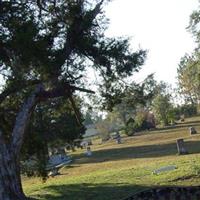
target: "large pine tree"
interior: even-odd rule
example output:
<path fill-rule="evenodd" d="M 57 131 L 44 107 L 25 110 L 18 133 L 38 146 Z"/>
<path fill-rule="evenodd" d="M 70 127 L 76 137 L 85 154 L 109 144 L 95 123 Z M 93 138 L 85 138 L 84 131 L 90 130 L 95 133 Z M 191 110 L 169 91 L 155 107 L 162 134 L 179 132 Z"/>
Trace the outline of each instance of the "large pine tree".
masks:
<path fill-rule="evenodd" d="M 0 3 L 0 73 L 4 76 L 0 97 L 0 108 L 2 116 L 6 116 L 4 122 L 6 123 L 1 123 L 0 142 L 0 200 L 22 200 L 27 199 L 23 192 L 21 183 L 19 162 L 21 149 L 26 133 L 25 129 L 29 122 L 31 116 L 39 102 L 43 102 L 48 99 L 56 98 L 64 96 L 71 99 L 73 92 L 77 90 L 86 92 L 90 92 L 89 88 L 84 89 L 84 82 L 83 75 L 85 70 L 90 66 L 99 72 L 99 74 L 102 78 L 102 85 L 106 86 L 106 94 L 110 91 L 114 92 L 114 88 L 110 90 L 114 82 L 131 75 L 135 70 L 136 72 L 143 63 L 145 58 L 145 52 L 141 50 L 137 52 L 132 52 L 129 47 L 129 40 L 121 38 L 106 38 L 104 32 L 107 26 L 107 22 L 102 9 L 107 0 L 53 0 L 49 1 L 41 0 L 14 0 L 2 0 Z M 8 112 L 14 112 L 11 118 L 7 116 Z M 107 94 L 105 97 L 110 98 L 112 95 Z"/>

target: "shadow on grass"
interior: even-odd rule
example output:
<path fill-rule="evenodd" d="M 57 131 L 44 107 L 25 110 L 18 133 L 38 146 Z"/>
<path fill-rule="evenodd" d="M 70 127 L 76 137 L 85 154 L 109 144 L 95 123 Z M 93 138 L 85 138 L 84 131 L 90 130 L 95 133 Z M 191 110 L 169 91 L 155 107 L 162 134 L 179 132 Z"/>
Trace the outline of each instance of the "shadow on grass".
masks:
<path fill-rule="evenodd" d="M 100 184 L 85 183 L 81 184 L 61 185 L 52 185 L 44 188 L 44 191 L 40 192 L 42 193 L 33 197 L 37 199 L 48 200 L 121 200 L 130 196 L 138 192 L 148 189 L 148 187 L 144 186 L 136 185 L 119 184 L 114 183 L 112 184 Z"/>
<path fill-rule="evenodd" d="M 104 149 L 96 151 L 94 151 L 92 156 L 91 157 L 87 157 L 83 155 L 79 155 L 76 160 L 75 162 L 76 164 L 95 163 L 109 161 L 124 160 L 128 159 L 143 158 L 153 158 L 165 156 L 176 155 L 177 153 L 177 147 L 175 142 L 173 143 L 165 144 L 153 145 L 137 146 L 131 147 L 127 147 L 112 149 Z M 200 141 L 186 141 L 185 144 L 186 149 L 188 150 L 189 154 L 193 154 L 200 153 Z"/>
<path fill-rule="evenodd" d="M 123 184 L 95 184 L 91 184 L 87 183 L 87 184 L 60 185 L 54 186 L 56 185 L 49 186 L 43 189 L 47 192 L 34 197 L 44 200 L 68 200 L 66 199 L 73 200 L 148 200 L 152 199 L 157 200 L 161 200 L 165 199 L 169 200 L 176 199 L 180 199 L 195 200 L 200 198 L 200 187 L 198 186 L 168 186 L 169 185 L 163 186 L 150 186 Z"/>

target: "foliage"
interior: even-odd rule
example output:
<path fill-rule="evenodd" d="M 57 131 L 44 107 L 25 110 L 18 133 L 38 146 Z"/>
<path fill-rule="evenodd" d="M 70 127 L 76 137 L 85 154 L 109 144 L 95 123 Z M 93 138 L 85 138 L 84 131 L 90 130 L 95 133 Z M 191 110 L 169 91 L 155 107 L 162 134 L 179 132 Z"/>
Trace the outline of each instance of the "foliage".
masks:
<path fill-rule="evenodd" d="M 79 124 L 69 102 L 64 98 L 59 99 L 54 99 L 56 100 L 39 104 L 36 108 L 29 125 L 26 131 L 28 132 L 25 138 L 22 150 L 21 160 L 25 161 L 31 159 L 38 161 L 30 174 L 30 169 L 24 168 L 28 170 L 29 175 L 40 175 L 45 179 L 47 175 L 45 170 L 48 159 L 49 148 L 53 147 L 58 148 L 67 144 L 72 144 L 74 139 L 81 138 L 85 131 L 84 127 Z M 79 104 L 77 100 L 77 106 Z M 25 170 L 24 173 L 28 173 Z"/>
<path fill-rule="evenodd" d="M 177 71 L 178 73 L 178 81 L 181 94 L 183 94 L 185 99 L 185 103 L 196 104 L 197 108 L 199 106 L 200 98 L 200 67 L 199 63 L 200 57 L 199 51 L 200 43 L 200 31 L 199 27 L 200 19 L 200 10 L 196 10 L 191 14 L 190 18 L 190 22 L 188 28 L 188 29 L 192 34 L 195 39 L 197 46 L 197 47 L 193 52 L 191 55 L 186 54 L 186 55 L 182 57 Z"/>
<path fill-rule="evenodd" d="M 155 114 L 155 117 L 159 124 L 160 123 L 164 125 L 167 125 L 170 121 L 173 115 L 173 113 L 171 111 L 172 106 L 170 102 L 170 99 L 168 95 L 164 95 L 160 94 L 161 95 L 158 95 L 153 99 L 152 106 L 153 113 Z"/>
<path fill-rule="evenodd" d="M 99 132 L 103 142 L 104 141 L 105 141 L 109 139 L 110 138 L 110 134 L 111 130 L 110 123 L 106 120 L 101 120 L 103 121 L 98 121 L 96 124 L 97 131 Z"/>
<path fill-rule="evenodd" d="M 182 58 L 177 71 L 178 73 L 178 81 L 180 89 L 181 94 L 184 95 L 186 103 L 188 102 L 194 104 L 198 104 L 200 100 L 200 66 L 198 62 L 199 58 L 199 55 L 196 53 L 191 56 L 187 55 L 186 55 Z"/>
<path fill-rule="evenodd" d="M 134 82 L 130 83 L 130 84 L 121 90 L 121 97 L 117 100 L 119 100 L 119 103 L 115 105 L 109 113 L 108 112 L 108 117 L 111 118 L 112 123 L 114 123 L 116 127 L 120 128 L 127 125 L 128 120 L 135 117 L 137 113 L 138 107 L 142 107 L 145 108 L 149 107 L 151 103 L 154 96 L 159 92 L 160 92 L 160 88 L 158 87 L 157 83 L 154 78 L 153 74 L 150 74 L 142 83 L 138 84 Z"/>
<path fill-rule="evenodd" d="M 112 109 L 112 111 L 108 112 L 107 118 L 111 125 L 112 126 L 119 130 L 124 129 L 127 135 L 132 135 L 137 131 L 153 128 L 154 126 L 150 121 L 149 123 L 147 118 L 148 114 L 148 111 L 146 110 L 150 109 L 153 99 L 157 94 L 163 93 L 163 94 L 167 91 L 168 87 L 166 83 L 162 82 L 161 83 L 157 83 L 154 78 L 154 74 L 151 74 L 139 84 L 133 82 L 121 90 L 121 95 L 119 99 L 119 103 L 115 105 Z M 131 122 L 128 120 L 132 118 L 134 118 L 134 122 Z"/>
<path fill-rule="evenodd" d="M 132 136 L 135 132 L 135 120 L 131 118 L 126 122 L 125 130 L 125 134 L 129 136 Z"/>
<path fill-rule="evenodd" d="M 147 111 L 143 109 L 139 109 L 136 114 L 134 119 L 132 118 L 129 119 L 126 124 L 125 129 L 125 133 L 129 136 L 133 135 L 134 133 L 139 131 L 148 130 L 155 127 L 154 115 L 148 111 Z"/>
<path fill-rule="evenodd" d="M 8 3 L 8 1 L 3 1 L 0 8 L 2 29 L 0 36 L 1 45 L 0 60 L 1 71 L 6 73 L 6 82 L 10 81 L 7 85 L 7 90 L 17 90 L 16 86 L 19 87 L 29 86 L 39 82 L 47 83 L 49 88 L 62 83 L 83 84 L 85 71 L 88 66 L 88 61 L 92 62 L 92 67 L 99 72 L 102 78 L 101 89 L 106 88 L 101 91 L 105 101 L 114 101 L 114 96 L 118 95 L 119 88 L 115 87 L 119 78 L 124 78 L 131 75 L 135 71 L 137 71 L 143 63 L 145 58 L 145 52 L 141 50 L 132 53 L 129 47 L 129 40 L 125 38 L 107 38 L 104 34 L 107 24 L 106 19 L 102 10 L 102 5 L 104 1 L 69 1 L 63 0 L 54 4 L 50 2 L 43 5 L 44 9 L 40 10 L 35 2 L 36 1 L 25 3 L 18 1 L 14 3 Z"/>
<path fill-rule="evenodd" d="M 197 11 L 193 11 L 193 12 L 190 16 L 190 22 L 188 28 L 195 38 L 199 48 L 200 36 L 199 24 L 200 22 L 200 10 L 195 10 Z"/>
<path fill-rule="evenodd" d="M 147 112 L 143 111 L 139 111 L 138 113 L 137 111 L 137 114 L 135 118 L 135 124 L 137 125 L 138 129 L 135 130 L 144 130 L 148 128 L 147 123 Z"/>
<path fill-rule="evenodd" d="M 48 1 L 21 1 L 23 0 L 11 1 L 0 1 L 0 73 L 3 75 L 5 83 L 2 87 L 2 92 L 0 96 L 0 120 L 1 128 L 8 144 L 12 139 L 12 131 L 16 117 L 22 104 L 38 84 L 42 86 L 42 91 L 37 97 L 37 103 L 46 101 L 39 106 L 35 105 L 35 114 L 31 118 L 31 123 L 25 134 L 25 141 L 22 156 L 26 157 L 29 154 L 33 154 L 37 150 L 41 149 L 44 153 L 38 152 L 38 156 L 41 161 L 47 158 L 42 156 L 47 150 L 43 151 L 41 147 L 47 146 L 43 142 L 48 138 L 48 143 L 67 141 L 71 142 L 75 137 L 79 137 L 83 131 L 82 127 L 77 126 L 75 117 L 81 123 L 81 117 L 64 103 L 66 99 L 71 97 L 76 90 L 90 92 L 82 88 L 86 83 L 84 77 L 89 66 L 97 71 L 102 79 L 100 87 L 103 100 L 107 105 L 112 106 L 117 102 L 115 97 L 119 95 L 120 88 L 114 87 L 119 84 L 119 80 L 127 77 L 139 70 L 145 59 L 146 52 L 142 50 L 132 52 L 129 46 L 129 40 L 126 38 L 107 38 L 104 33 L 108 24 L 103 9 L 106 0 L 96 1 L 88 0 L 78 1 L 74 0 Z M 65 98 L 61 100 L 59 98 L 54 101 L 51 99 L 62 96 Z M 39 110 L 43 113 L 41 119 L 38 119 L 40 115 Z"/>
<path fill-rule="evenodd" d="M 88 111 L 87 111 L 84 117 L 84 125 L 89 125 L 94 123 L 92 119 L 91 113 Z"/>
<path fill-rule="evenodd" d="M 173 108 L 173 110 L 175 117 L 176 120 L 179 120 L 181 115 L 185 115 L 183 116 L 188 117 L 196 116 L 197 114 L 197 109 L 196 105 L 192 104 L 185 104 L 183 105 L 178 105 L 178 106 Z"/>

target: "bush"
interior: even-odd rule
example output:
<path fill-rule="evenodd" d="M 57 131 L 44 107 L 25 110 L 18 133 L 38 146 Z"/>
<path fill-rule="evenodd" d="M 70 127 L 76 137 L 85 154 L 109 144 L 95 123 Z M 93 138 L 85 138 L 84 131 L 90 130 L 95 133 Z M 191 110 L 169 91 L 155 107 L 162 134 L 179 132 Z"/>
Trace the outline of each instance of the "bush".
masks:
<path fill-rule="evenodd" d="M 135 131 L 135 126 L 134 128 L 135 124 L 135 120 L 133 118 L 129 118 L 129 119 L 126 123 L 125 130 L 125 134 L 129 136 L 130 136 L 134 135 Z"/>
<path fill-rule="evenodd" d="M 179 106 L 175 108 L 174 107 L 175 119 L 178 120 L 179 120 L 181 115 L 185 115 L 183 116 L 188 117 L 196 116 L 198 113 L 198 106 L 195 104 L 186 104 L 184 105 Z"/>
<path fill-rule="evenodd" d="M 135 134 L 133 133 L 140 131 L 145 130 L 149 128 L 147 120 L 147 113 L 145 112 L 138 112 L 136 115 L 135 119 L 130 118 L 126 124 L 125 131 L 126 135 L 131 136 Z"/>
<path fill-rule="evenodd" d="M 135 118 L 135 127 L 136 131 L 144 130 L 148 128 L 147 123 L 146 119 L 147 121 L 147 113 L 145 112 L 138 112 Z"/>
<path fill-rule="evenodd" d="M 135 123 L 133 122 L 128 122 L 126 125 L 125 130 L 125 134 L 129 136 L 132 136 L 135 132 L 135 126 L 134 128 Z"/>

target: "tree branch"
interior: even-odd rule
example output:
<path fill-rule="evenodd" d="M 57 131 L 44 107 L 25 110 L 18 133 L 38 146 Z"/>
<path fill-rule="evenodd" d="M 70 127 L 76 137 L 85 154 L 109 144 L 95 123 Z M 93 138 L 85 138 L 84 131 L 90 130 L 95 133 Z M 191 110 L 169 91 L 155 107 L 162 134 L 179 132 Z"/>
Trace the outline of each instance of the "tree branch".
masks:
<path fill-rule="evenodd" d="M 16 119 L 13 131 L 12 133 L 11 150 L 16 157 L 16 159 L 19 155 L 19 151 L 20 152 L 24 137 L 25 129 L 28 122 L 30 118 L 32 111 L 35 107 L 37 103 L 37 95 L 43 88 L 42 84 L 39 84 L 36 88 L 35 90 L 23 105 L 16 118 Z"/>
<path fill-rule="evenodd" d="M 33 86 L 38 84 L 42 82 L 39 80 L 31 80 L 33 81 L 29 81 L 25 83 L 23 81 L 23 83 L 21 82 L 17 83 L 19 82 L 15 83 L 14 87 L 13 85 L 5 89 L 0 95 L 0 104 L 4 101 L 7 96 L 8 98 L 8 96 L 20 91 L 21 90 L 29 86 Z"/>
<path fill-rule="evenodd" d="M 40 101 L 45 101 L 47 99 L 51 98 L 55 98 L 63 96 L 70 97 L 74 91 L 78 91 L 94 94 L 95 92 L 91 90 L 86 89 L 74 86 L 68 85 L 70 84 L 66 84 L 61 86 L 48 91 L 41 91 L 41 92 L 37 94 L 37 98 L 38 97 Z"/>
<path fill-rule="evenodd" d="M 100 13 L 102 4 L 103 4 L 105 0 L 101 0 L 95 7 L 92 11 L 92 19 L 95 19 L 98 14 Z"/>
<path fill-rule="evenodd" d="M 81 126 L 82 125 L 81 120 L 81 115 L 78 109 L 77 108 L 75 103 L 71 95 L 69 98 L 69 102 L 70 101 L 75 114 L 76 118 L 77 121 L 79 126 Z"/>
<path fill-rule="evenodd" d="M 16 118 L 14 128 L 12 133 L 11 150 L 16 158 L 20 155 L 19 154 L 23 141 L 24 137 L 25 129 L 28 123 L 33 110 L 39 101 L 43 101 L 50 98 L 55 98 L 63 96 L 65 96 L 68 98 L 70 98 L 73 92 L 76 90 L 89 93 L 94 93 L 93 91 L 73 86 L 67 84 L 61 87 L 58 87 L 48 91 L 45 91 L 42 85 L 42 84 L 37 85 L 37 86 L 35 90 L 23 105 Z"/>

